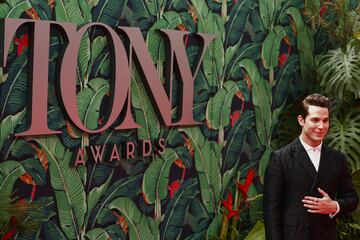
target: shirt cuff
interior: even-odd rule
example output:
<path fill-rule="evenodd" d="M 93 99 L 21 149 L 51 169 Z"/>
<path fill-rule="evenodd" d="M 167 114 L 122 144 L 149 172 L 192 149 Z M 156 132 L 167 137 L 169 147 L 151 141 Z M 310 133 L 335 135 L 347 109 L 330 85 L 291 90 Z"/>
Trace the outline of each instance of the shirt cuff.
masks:
<path fill-rule="evenodd" d="M 336 205 L 337 205 L 337 209 L 335 213 L 329 213 L 329 217 L 332 218 L 339 213 L 340 209 L 340 207 L 337 201 L 335 201 Z"/>

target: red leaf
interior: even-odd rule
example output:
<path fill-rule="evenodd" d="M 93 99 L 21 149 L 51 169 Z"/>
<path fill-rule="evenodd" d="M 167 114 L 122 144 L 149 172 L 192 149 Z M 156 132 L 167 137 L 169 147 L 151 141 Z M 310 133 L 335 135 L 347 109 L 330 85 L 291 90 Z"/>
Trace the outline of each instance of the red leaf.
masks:
<path fill-rule="evenodd" d="M 28 34 L 25 34 L 20 37 L 21 38 L 16 38 L 15 40 L 15 44 L 19 45 L 17 47 L 17 56 L 20 56 L 23 51 L 28 47 L 29 41 L 28 36 L 29 38 Z"/>
<path fill-rule="evenodd" d="M 241 116 L 241 112 L 239 111 L 233 111 L 235 112 L 231 113 L 230 117 L 231 123 L 232 128 L 234 125 L 240 117 Z"/>
<path fill-rule="evenodd" d="M 320 16 L 323 16 L 327 11 L 328 10 L 328 6 L 326 5 L 322 5 L 320 9 Z"/>
<path fill-rule="evenodd" d="M 229 214 L 227 216 L 228 219 L 230 219 L 235 216 L 239 215 L 239 211 L 237 210 L 233 210 L 229 211 Z"/>
<path fill-rule="evenodd" d="M 1 240 L 8 240 L 12 238 L 15 234 L 17 230 L 15 229 L 14 229 L 10 231 L 3 236 L 2 235 Z"/>
<path fill-rule="evenodd" d="M 246 200 L 247 198 L 247 193 L 249 188 L 252 183 L 253 179 L 255 175 L 255 173 L 253 169 L 249 169 L 247 173 L 247 174 L 244 185 L 238 182 L 236 183 L 237 187 L 241 192 Z"/>
<path fill-rule="evenodd" d="M 284 53 L 280 55 L 279 58 L 278 57 L 280 67 L 282 67 L 287 60 L 288 56 L 286 53 Z"/>
<path fill-rule="evenodd" d="M 225 208 L 230 212 L 233 211 L 233 197 L 231 192 L 229 192 L 227 196 L 227 199 L 226 200 L 222 200 L 222 203 Z"/>
<path fill-rule="evenodd" d="M 170 200 L 176 192 L 180 187 L 181 186 L 181 182 L 178 180 L 176 180 L 172 182 L 168 187 L 168 188 L 170 192 Z"/>

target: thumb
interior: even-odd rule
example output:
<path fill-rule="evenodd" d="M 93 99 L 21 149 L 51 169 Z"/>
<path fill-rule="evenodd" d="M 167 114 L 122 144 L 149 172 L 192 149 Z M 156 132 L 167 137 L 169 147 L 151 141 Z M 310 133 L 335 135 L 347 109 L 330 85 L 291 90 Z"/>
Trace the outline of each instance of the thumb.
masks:
<path fill-rule="evenodd" d="M 324 191 L 320 188 L 318 188 L 318 190 L 323 197 L 329 197 L 329 195 Z"/>

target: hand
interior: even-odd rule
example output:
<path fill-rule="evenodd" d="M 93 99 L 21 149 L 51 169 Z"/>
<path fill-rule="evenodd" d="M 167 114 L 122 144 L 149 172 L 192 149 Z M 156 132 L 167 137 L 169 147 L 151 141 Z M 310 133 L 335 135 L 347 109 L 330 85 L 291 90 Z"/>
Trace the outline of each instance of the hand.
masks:
<path fill-rule="evenodd" d="M 323 197 L 322 198 L 318 198 L 310 196 L 305 196 L 303 200 L 301 201 L 305 204 L 303 206 L 308 209 L 306 210 L 311 213 L 323 214 L 327 214 L 336 212 L 337 208 L 337 206 L 336 202 L 332 200 L 326 192 L 319 188 L 318 189 L 318 190 Z"/>

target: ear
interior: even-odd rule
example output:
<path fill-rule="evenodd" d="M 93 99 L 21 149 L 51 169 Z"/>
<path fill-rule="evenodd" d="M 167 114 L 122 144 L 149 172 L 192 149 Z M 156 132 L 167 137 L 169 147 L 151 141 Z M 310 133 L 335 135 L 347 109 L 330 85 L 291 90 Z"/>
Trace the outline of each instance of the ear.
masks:
<path fill-rule="evenodd" d="M 302 127 L 304 126 L 304 121 L 305 121 L 303 117 L 301 115 L 297 115 L 299 116 L 297 117 L 299 125 Z"/>

